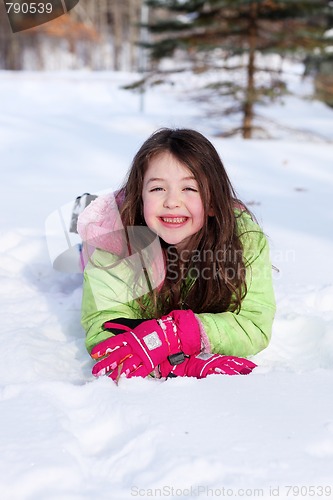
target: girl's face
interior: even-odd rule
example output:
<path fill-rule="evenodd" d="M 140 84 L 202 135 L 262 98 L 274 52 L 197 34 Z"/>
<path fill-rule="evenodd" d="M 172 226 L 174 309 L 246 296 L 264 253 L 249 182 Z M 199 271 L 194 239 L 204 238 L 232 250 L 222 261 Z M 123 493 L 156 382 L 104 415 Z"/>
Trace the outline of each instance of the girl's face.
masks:
<path fill-rule="evenodd" d="M 153 157 L 150 161 L 143 180 L 143 189 L 142 194 L 144 218 L 148 227 L 162 238 L 166 243 L 175 245 L 179 248 L 186 244 L 186 240 L 200 230 L 204 223 L 204 209 L 197 182 L 190 171 L 169 152 L 165 152 Z"/>

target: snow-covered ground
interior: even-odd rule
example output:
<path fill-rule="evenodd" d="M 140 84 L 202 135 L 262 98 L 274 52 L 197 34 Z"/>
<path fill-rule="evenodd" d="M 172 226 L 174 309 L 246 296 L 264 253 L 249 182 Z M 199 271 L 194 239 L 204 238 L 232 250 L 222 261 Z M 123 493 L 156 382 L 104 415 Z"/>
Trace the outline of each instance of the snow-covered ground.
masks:
<path fill-rule="evenodd" d="M 217 124 L 200 117 L 200 108 L 174 89 L 156 88 L 144 96 L 144 112 L 140 112 L 140 96 L 118 89 L 131 75 L 108 73 L 22 73 L 0 72 L 0 160 L 1 164 L 0 205 L 1 242 L 0 246 L 1 342 L 0 386 L 0 499 L 5 500 L 116 500 L 136 498 L 299 498 L 333 498 L 333 209 L 333 111 L 320 103 L 289 97 L 283 106 L 276 104 L 264 111 L 267 126 L 274 132 L 285 130 L 277 140 L 219 139 L 211 135 Z M 121 380 L 117 387 L 109 378 L 95 380 L 91 374 L 92 363 L 84 348 L 84 333 L 80 325 L 81 275 L 60 273 L 52 269 L 46 243 L 44 224 L 49 214 L 82 193 L 116 189 L 129 167 L 133 154 L 152 131 L 162 126 L 190 126 L 210 136 L 219 151 L 240 196 L 252 208 L 270 239 L 273 263 L 279 270 L 274 276 L 278 308 L 270 346 L 254 358 L 260 366 L 248 377 L 212 376 L 202 380 L 177 378 L 166 382 L 139 379 Z"/>

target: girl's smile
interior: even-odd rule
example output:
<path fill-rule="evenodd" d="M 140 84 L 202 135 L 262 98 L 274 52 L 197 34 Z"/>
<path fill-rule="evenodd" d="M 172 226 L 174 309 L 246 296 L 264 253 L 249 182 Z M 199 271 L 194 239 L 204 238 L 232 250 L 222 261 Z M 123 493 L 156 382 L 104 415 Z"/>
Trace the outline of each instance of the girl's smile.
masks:
<path fill-rule="evenodd" d="M 167 243 L 177 245 L 196 233 L 202 228 L 204 221 L 204 210 L 197 182 L 192 173 L 169 152 L 164 152 L 151 159 L 144 177 L 142 194 L 144 217 L 146 223 L 149 228 L 156 233 Z"/>
<path fill-rule="evenodd" d="M 171 224 L 174 228 L 175 226 L 176 225 L 181 225 L 188 221 L 188 217 L 184 217 L 166 216 L 159 217 L 160 218 L 163 224 L 167 225 Z"/>

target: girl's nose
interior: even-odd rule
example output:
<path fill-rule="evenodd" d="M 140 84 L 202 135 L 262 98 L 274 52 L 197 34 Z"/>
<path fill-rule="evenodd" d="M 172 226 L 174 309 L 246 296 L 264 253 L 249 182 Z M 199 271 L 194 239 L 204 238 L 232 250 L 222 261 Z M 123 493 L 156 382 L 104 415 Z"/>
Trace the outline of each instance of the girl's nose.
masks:
<path fill-rule="evenodd" d="M 163 204 L 164 208 L 176 208 L 180 206 L 181 205 L 181 201 L 179 195 L 178 197 L 177 193 L 172 192 L 168 192 L 165 197 L 164 202 Z"/>

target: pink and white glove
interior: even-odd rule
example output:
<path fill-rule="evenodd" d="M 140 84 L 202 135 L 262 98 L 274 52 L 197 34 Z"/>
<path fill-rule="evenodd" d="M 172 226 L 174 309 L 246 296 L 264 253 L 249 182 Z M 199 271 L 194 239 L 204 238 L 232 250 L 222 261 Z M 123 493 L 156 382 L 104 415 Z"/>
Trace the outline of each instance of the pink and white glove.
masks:
<path fill-rule="evenodd" d="M 251 373 L 252 371 L 257 365 L 249 360 L 248 359 L 225 355 L 206 353 L 201 353 L 201 354 L 189 356 L 180 364 L 172 366 L 168 360 L 161 363 L 159 369 L 161 377 L 176 377 L 174 376 L 204 378 L 208 375 L 213 374 L 238 375 L 245 375 Z"/>
<path fill-rule="evenodd" d="M 91 357 L 97 361 L 92 371 L 93 375 L 98 376 L 107 375 L 116 381 L 123 373 L 128 378 L 135 376 L 145 377 L 151 373 L 155 367 L 164 361 L 170 356 L 173 360 L 175 355 L 184 359 L 184 355 L 199 353 L 201 349 L 201 338 L 199 326 L 194 314 L 191 310 L 176 310 L 159 319 L 148 320 L 143 322 L 133 329 L 109 321 L 104 324 L 104 328 L 119 328 L 127 331 L 112 337 L 96 345 L 91 352 Z"/>

